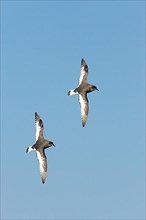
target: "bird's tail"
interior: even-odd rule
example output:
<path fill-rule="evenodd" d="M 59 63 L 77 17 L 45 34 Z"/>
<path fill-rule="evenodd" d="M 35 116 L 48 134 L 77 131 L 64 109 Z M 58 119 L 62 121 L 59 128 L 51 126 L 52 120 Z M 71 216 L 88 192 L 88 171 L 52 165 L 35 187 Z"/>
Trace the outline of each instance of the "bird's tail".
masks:
<path fill-rule="evenodd" d="M 76 91 L 74 90 L 76 89 L 73 89 L 68 92 L 68 96 L 74 95 L 79 93 Z"/>
<path fill-rule="evenodd" d="M 29 146 L 28 148 L 27 146 L 26 152 L 28 152 L 28 153 L 37 149 L 33 148 L 33 146 Z"/>

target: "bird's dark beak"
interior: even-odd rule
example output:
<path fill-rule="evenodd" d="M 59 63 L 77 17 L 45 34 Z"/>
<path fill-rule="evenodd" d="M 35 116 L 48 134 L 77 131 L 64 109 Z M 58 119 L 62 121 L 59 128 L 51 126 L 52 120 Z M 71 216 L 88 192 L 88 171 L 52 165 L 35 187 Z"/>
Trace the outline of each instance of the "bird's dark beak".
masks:
<path fill-rule="evenodd" d="M 52 145 L 55 147 L 56 147 L 54 144 Z"/>
<path fill-rule="evenodd" d="M 100 90 L 96 88 L 97 92 L 98 91 Z"/>

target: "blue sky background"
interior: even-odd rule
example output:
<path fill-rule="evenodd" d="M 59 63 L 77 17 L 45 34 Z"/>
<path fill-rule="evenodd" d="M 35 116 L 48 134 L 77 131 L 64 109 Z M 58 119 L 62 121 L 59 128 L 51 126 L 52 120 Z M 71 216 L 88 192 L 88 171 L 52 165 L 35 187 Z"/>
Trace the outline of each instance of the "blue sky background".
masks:
<path fill-rule="evenodd" d="M 1 8 L 1 138 L 1 219 L 122 219 L 145 219 L 145 132 L 145 109 L 144 105 L 145 99 L 145 16 L 144 1 L 53 1 L 1 1 Z M 35 142 L 35 129 L 34 114 L 36 110 L 44 120 L 45 132 L 45 137 L 55 142 L 56 148 L 51 148 L 46 150 L 48 162 L 48 173 L 45 185 L 41 183 L 38 164 L 35 153 L 25 154 L 26 147 Z M 89 69 L 88 81 L 100 90 L 89 94 L 90 109 L 87 123 L 84 129 L 81 124 L 80 109 L 77 96 L 67 97 L 67 91 L 77 86 L 80 74 L 80 64 L 82 56 L 86 59 Z"/>

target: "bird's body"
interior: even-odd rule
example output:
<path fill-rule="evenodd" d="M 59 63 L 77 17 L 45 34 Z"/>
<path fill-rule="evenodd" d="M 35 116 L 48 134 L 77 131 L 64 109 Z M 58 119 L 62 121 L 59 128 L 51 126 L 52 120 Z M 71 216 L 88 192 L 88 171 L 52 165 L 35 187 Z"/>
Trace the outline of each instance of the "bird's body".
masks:
<path fill-rule="evenodd" d="M 43 149 L 44 148 L 45 149 L 51 147 L 53 144 L 54 143 L 45 139 L 39 139 L 41 140 L 37 140 L 36 143 L 31 147 L 37 150 Z"/>
<path fill-rule="evenodd" d="M 45 182 L 47 171 L 47 160 L 44 149 L 48 148 L 52 146 L 55 146 L 53 142 L 45 139 L 43 133 L 44 129 L 43 122 L 37 113 L 36 111 L 35 113 L 36 130 L 36 140 L 35 144 L 29 147 L 27 147 L 26 152 L 36 151 L 36 153 L 39 163 L 41 179 L 42 179 L 42 183 L 46 183 Z"/>
<path fill-rule="evenodd" d="M 70 90 L 68 93 L 69 96 L 77 94 L 78 95 L 81 108 L 81 113 L 82 123 L 83 127 L 84 127 L 86 123 L 89 110 L 89 106 L 88 102 L 87 93 L 89 93 L 95 90 L 99 90 L 94 85 L 90 85 L 87 81 L 88 71 L 88 67 L 84 59 L 82 59 L 81 62 L 81 72 L 79 82 L 79 86 L 75 89 Z"/>

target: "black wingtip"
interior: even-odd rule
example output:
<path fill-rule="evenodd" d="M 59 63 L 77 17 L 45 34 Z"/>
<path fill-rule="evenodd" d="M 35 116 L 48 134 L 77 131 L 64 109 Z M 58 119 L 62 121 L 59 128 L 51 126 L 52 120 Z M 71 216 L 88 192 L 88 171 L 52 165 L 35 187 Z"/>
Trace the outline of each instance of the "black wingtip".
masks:
<path fill-rule="evenodd" d="M 83 121 L 82 126 L 85 127 L 85 123 Z"/>
<path fill-rule="evenodd" d="M 68 97 L 70 95 L 70 91 L 68 91 Z"/>
<path fill-rule="evenodd" d="M 35 114 L 35 121 L 38 116 L 38 113 L 36 111 Z"/>
<path fill-rule="evenodd" d="M 85 60 L 84 59 L 83 57 L 81 61 L 81 66 L 83 66 L 87 65 Z"/>
<path fill-rule="evenodd" d="M 42 184 L 46 183 L 44 182 L 46 181 L 42 179 Z"/>

